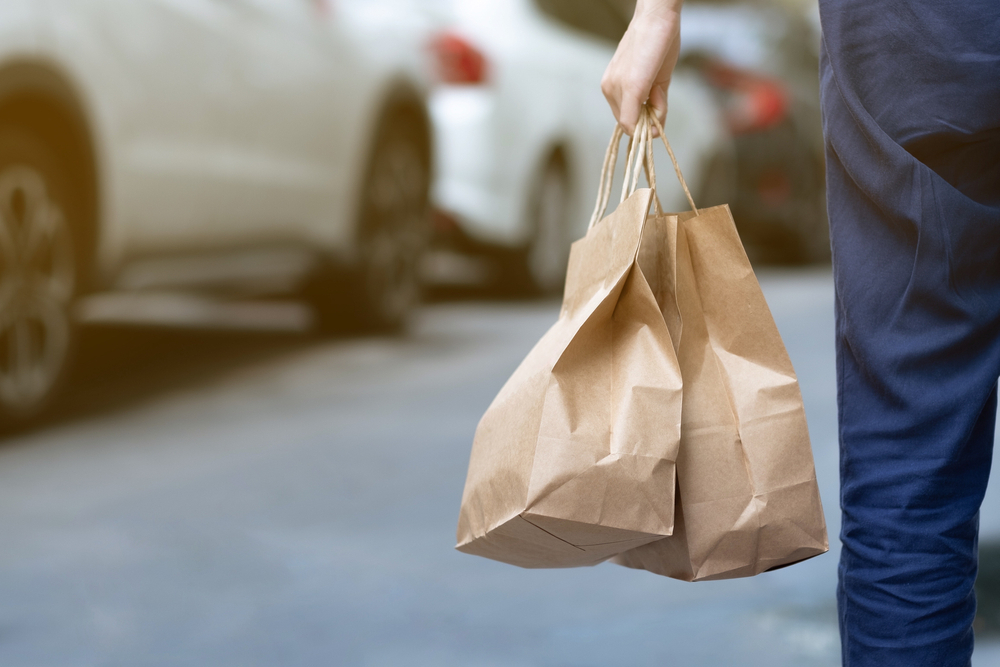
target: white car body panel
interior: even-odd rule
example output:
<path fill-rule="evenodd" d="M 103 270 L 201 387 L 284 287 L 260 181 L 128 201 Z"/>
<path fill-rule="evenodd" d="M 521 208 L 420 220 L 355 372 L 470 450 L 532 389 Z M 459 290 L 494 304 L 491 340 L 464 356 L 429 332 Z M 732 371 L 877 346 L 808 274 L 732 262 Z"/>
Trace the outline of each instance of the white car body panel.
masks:
<path fill-rule="evenodd" d="M 531 233 L 525 212 L 532 185 L 555 147 L 560 147 L 566 156 L 573 193 L 571 216 L 574 237 L 583 235 L 592 210 L 605 150 L 615 122 L 601 92 L 600 79 L 615 49 L 609 43 L 573 30 L 542 14 L 530 0 L 453 0 L 449 29 L 467 40 L 484 54 L 489 68 L 487 83 L 476 85 L 440 85 L 431 96 L 430 109 L 435 128 L 438 171 L 432 194 L 435 205 L 455 218 L 470 237 L 483 243 L 512 247 L 525 246 Z M 727 139 L 711 94 L 696 78 L 678 71 L 671 86 L 666 131 L 693 192 L 697 190 L 704 164 L 714 151 L 725 150 Z M 666 210 L 689 210 L 665 151 L 658 141 L 655 153 L 662 174 L 658 180 L 661 199 Z M 623 172 L 624 150 L 619 162 L 619 174 Z"/>
<path fill-rule="evenodd" d="M 259 245 L 297 245 L 349 255 L 354 241 L 357 195 L 379 114 L 395 86 L 403 81 L 419 95 L 427 82 L 418 56 L 425 38 L 420 26 L 388 12 L 372 17 L 371 3 L 343 1 L 324 6 L 320 0 L 7 0 L 0 5 L 0 66 L 21 61 L 43 62 L 62 73 L 79 94 L 97 155 L 100 211 L 97 267 L 109 285 L 128 261 L 150 255 L 208 251 Z M 389 31 L 396 37 L 389 45 L 376 44 L 373 36 Z"/>

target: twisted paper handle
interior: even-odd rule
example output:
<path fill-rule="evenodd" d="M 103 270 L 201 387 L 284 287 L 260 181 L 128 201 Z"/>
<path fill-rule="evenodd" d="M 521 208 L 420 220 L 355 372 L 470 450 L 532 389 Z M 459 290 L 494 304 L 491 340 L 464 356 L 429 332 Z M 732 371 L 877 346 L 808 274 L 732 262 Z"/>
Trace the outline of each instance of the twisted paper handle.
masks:
<path fill-rule="evenodd" d="M 697 214 L 698 210 L 696 206 L 662 126 L 652 112 L 644 104 L 642 108 L 635 132 L 628 145 L 626 168 L 620 203 L 635 191 L 638 182 L 639 162 L 642 161 L 649 185 L 654 190 L 654 202 L 658 214 L 663 212 L 656 191 L 656 178 L 652 152 L 651 125 L 657 128 L 674 168 L 675 172 L 693 211 Z M 596 204 L 589 224 L 588 230 L 604 217 L 610 198 L 615 167 L 617 162 L 620 141 L 624 131 L 620 124 L 616 124 L 604 158 Z"/>
<path fill-rule="evenodd" d="M 687 184 L 683 176 L 677 160 L 665 135 L 664 129 L 654 113 L 648 112 L 649 117 L 659 133 L 673 166 L 679 182 L 694 213 L 698 216 L 698 210 L 696 206 Z"/>

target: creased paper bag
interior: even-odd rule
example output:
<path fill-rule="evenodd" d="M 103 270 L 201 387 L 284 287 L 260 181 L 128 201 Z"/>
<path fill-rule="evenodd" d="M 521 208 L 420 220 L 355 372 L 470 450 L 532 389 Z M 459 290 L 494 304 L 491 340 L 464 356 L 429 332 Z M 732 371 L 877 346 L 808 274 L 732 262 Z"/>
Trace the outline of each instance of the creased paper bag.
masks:
<path fill-rule="evenodd" d="M 637 191 L 572 247 L 563 304 L 558 320 L 522 362 L 483 416 L 476 432 L 459 519 L 458 550 L 526 567 L 565 567 L 595 564 L 625 550 L 659 539 L 673 533 L 677 450 L 680 437 L 682 390 L 678 361 L 661 310 L 636 260 L 652 193 L 647 189 Z M 606 206 L 621 130 L 609 146 L 598 204 Z M 634 152 L 641 159 L 643 147 Z"/>
<path fill-rule="evenodd" d="M 649 137 L 654 118 L 644 110 L 631 146 L 621 204 L 604 220 L 620 133 L 618 127 L 607 154 L 596 208 L 586 237 L 573 246 L 560 319 L 528 355 L 486 412 L 476 432 L 459 520 L 458 549 L 526 567 L 562 567 L 593 564 L 614 556 L 616 563 L 684 580 L 717 579 L 752 575 L 826 552 L 828 543 L 801 397 L 794 371 L 736 232 L 728 206 L 697 210 L 668 143 L 664 142 L 693 211 L 687 214 L 660 213 Z M 644 160 L 651 189 L 636 189 L 639 165 Z"/>
<path fill-rule="evenodd" d="M 684 580 L 719 579 L 753 575 L 827 552 L 828 539 L 816 478 L 803 404 L 794 370 L 739 238 L 727 205 L 676 215 L 650 216 L 644 232 L 669 241 L 648 263 L 658 263 L 660 272 L 673 275 L 657 299 L 679 313 L 679 324 L 671 328 L 684 385 L 675 530 L 671 537 L 622 553 L 614 562 Z"/>

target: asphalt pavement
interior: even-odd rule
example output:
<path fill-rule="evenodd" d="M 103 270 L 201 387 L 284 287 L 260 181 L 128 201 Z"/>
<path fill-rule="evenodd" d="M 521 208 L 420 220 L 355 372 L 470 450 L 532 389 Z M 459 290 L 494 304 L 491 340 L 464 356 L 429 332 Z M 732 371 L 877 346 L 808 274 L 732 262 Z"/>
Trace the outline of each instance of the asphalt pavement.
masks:
<path fill-rule="evenodd" d="M 530 571 L 458 553 L 453 549 L 456 518 L 475 424 L 503 382 L 558 314 L 556 302 L 461 300 L 426 305 L 407 337 L 324 339 L 294 334 L 230 333 L 104 327 L 87 329 L 75 384 L 50 423 L 0 442 L 0 663 L 6 667 L 146 666 L 579 667 L 655 666 L 830 667 L 840 664 L 835 605 L 838 518 L 832 286 L 828 269 L 763 270 L 761 283 L 800 377 L 832 544 L 830 554 L 750 579 L 689 584 L 607 564 L 575 570 Z M 1000 538 L 1000 494 L 995 483 L 982 513 L 985 532 Z M 977 649 L 975 667 L 1000 666 L 1000 644 L 986 637 Z"/>

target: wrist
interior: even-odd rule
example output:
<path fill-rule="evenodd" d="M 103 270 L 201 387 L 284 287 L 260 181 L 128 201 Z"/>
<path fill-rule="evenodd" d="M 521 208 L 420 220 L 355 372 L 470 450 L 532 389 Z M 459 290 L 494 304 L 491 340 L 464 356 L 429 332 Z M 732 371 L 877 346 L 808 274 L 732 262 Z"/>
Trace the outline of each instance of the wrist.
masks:
<path fill-rule="evenodd" d="M 675 21 L 680 14 L 683 0 L 637 0 L 633 20 L 641 17 L 646 20 L 654 19 L 662 19 L 671 21 Z"/>

